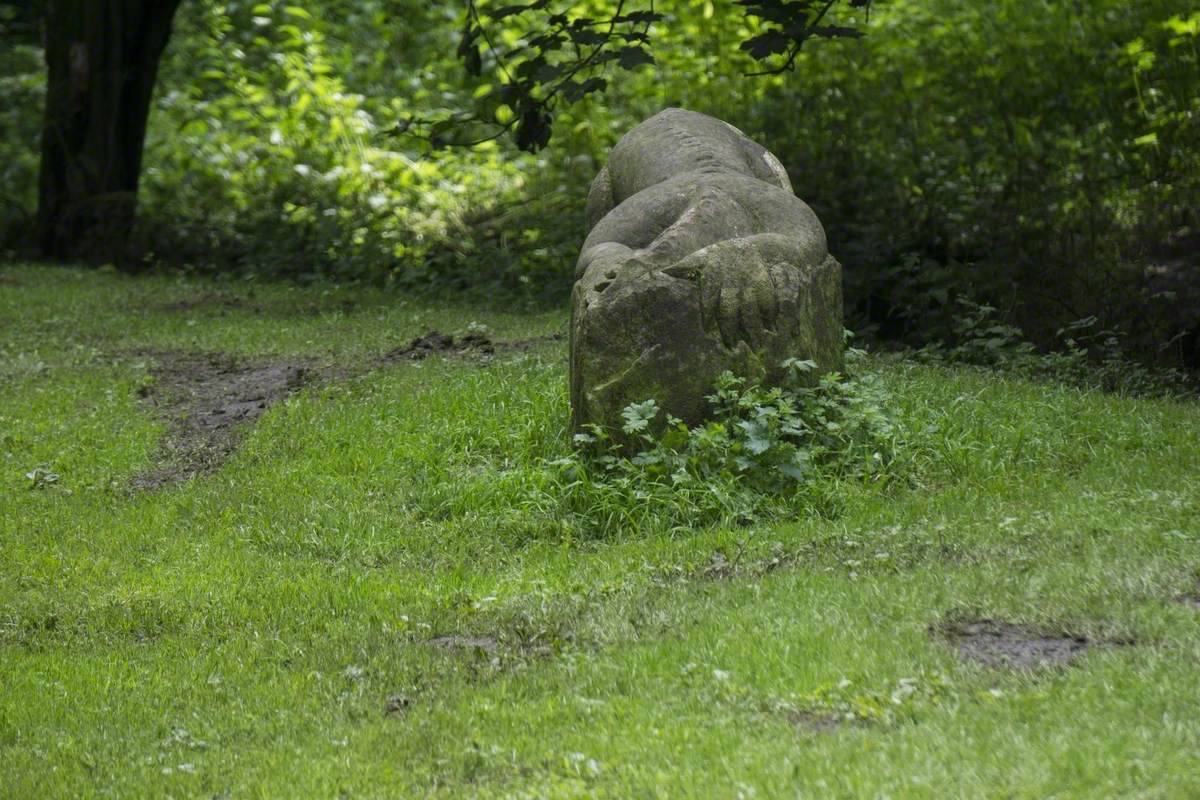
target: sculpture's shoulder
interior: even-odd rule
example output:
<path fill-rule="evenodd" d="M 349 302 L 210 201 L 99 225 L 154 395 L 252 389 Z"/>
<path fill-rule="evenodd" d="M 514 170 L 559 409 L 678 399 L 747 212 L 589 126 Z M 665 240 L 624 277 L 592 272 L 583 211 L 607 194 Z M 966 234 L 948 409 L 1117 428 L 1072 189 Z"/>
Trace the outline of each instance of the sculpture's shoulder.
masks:
<path fill-rule="evenodd" d="M 735 127 L 712 116 L 680 108 L 668 108 L 649 118 L 628 132 L 614 147 L 607 167 L 615 204 L 653 185 L 689 172 L 734 174 L 754 178 L 791 192 L 792 188 L 785 169 L 766 148 L 752 140 Z"/>
<path fill-rule="evenodd" d="M 586 228 L 585 233 L 591 231 L 602 218 L 615 208 L 616 204 L 613 195 L 612 181 L 607 166 L 601 168 L 591 183 L 585 206 Z"/>
<path fill-rule="evenodd" d="M 789 191 L 745 175 L 690 172 L 657 183 L 629 198 L 593 222 L 583 247 L 584 251 L 602 242 L 615 241 L 636 249 L 650 247 L 659 240 L 676 239 L 683 230 L 708 242 L 760 233 L 776 233 L 814 242 L 824 257 L 825 235 L 819 219 L 809 206 Z"/>

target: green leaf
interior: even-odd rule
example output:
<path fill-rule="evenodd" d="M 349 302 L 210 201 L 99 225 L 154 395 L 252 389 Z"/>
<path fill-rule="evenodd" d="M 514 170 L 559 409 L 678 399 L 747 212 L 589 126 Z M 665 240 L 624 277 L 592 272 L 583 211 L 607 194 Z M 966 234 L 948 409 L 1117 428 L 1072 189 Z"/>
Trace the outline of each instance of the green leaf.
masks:
<path fill-rule="evenodd" d="M 656 401 L 652 398 L 640 403 L 631 404 L 622 410 L 621 414 L 625 422 L 623 429 L 626 434 L 633 434 L 646 430 L 650 421 L 656 417 L 659 411 Z"/>
<path fill-rule="evenodd" d="M 737 424 L 746 433 L 746 448 L 752 455 L 760 455 L 770 449 L 773 443 L 770 431 L 767 425 L 756 420 L 743 420 Z"/>
<path fill-rule="evenodd" d="M 597 91 L 602 91 L 607 85 L 607 81 L 603 78 L 593 77 L 581 82 L 572 80 L 565 83 L 562 87 L 562 91 L 565 98 L 570 102 L 576 102 L 588 94 Z"/>
<path fill-rule="evenodd" d="M 1174 16 L 1162 24 L 1162 27 L 1171 31 L 1177 35 L 1189 35 L 1193 36 L 1200 35 L 1200 12 L 1196 12 L 1185 20 L 1179 15 Z"/>
<path fill-rule="evenodd" d="M 654 58 L 643 48 L 636 46 L 627 46 L 621 48 L 618 54 L 620 66 L 625 69 L 630 70 L 642 65 L 654 63 Z"/>
<path fill-rule="evenodd" d="M 778 465 L 777 470 L 786 476 L 798 481 L 804 480 L 806 472 L 801 467 L 794 463 L 789 462 Z"/>
<path fill-rule="evenodd" d="M 588 28 L 578 28 L 570 30 L 569 35 L 571 39 L 576 45 L 587 46 L 601 44 L 605 38 L 595 31 Z"/>

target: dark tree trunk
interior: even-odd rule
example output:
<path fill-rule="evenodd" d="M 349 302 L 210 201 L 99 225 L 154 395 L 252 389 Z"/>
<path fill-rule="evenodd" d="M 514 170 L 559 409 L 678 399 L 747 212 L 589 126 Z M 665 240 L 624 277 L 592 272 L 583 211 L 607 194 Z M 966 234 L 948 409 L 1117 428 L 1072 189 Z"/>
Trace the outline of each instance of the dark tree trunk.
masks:
<path fill-rule="evenodd" d="M 48 80 L 42 144 L 36 245 L 44 257 L 52 259 L 82 259 L 99 263 L 120 258 L 134 219 L 146 125 L 160 59 L 170 34 L 172 19 L 181 0 L 50 0 L 46 20 L 46 53 Z"/>

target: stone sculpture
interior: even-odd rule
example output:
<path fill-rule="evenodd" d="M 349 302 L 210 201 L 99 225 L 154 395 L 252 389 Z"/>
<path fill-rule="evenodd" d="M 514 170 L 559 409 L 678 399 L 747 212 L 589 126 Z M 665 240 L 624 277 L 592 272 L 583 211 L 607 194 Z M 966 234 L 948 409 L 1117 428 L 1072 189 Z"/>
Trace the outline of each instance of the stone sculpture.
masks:
<path fill-rule="evenodd" d="M 706 418 L 714 381 L 725 370 L 772 385 L 784 378 L 782 363 L 789 358 L 809 359 L 818 366 L 810 375 L 841 368 L 843 352 L 840 264 L 828 252 L 824 230 L 813 211 L 793 194 L 786 171 L 772 154 L 727 123 L 706 115 L 671 107 L 636 126 L 619 141 L 591 186 L 586 209 L 588 233 L 577 264 L 572 300 L 570 353 L 572 421 L 575 428 L 597 423 L 619 434 L 622 408 L 653 397 L 664 412 L 695 425 Z"/>

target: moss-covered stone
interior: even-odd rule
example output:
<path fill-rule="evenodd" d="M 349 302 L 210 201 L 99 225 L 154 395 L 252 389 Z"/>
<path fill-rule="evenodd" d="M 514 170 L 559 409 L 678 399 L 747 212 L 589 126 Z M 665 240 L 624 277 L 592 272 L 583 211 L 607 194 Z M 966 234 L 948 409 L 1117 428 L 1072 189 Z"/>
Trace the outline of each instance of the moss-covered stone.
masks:
<path fill-rule="evenodd" d="M 815 361 L 814 375 L 841 367 L 843 350 L 840 265 L 828 252 L 824 231 L 813 211 L 793 194 L 785 170 L 770 153 L 721 120 L 680 109 L 667 109 L 625 134 L 592 184 L 587 203 L 588 233 L 577 266 L 572 301 L 571 348 L 571 396 L 573 425 L 600 424 L 618 434 L 623 407 L 653 397 L 667 413 L 696 425 L 710 413 L 706 399 L 716 379 L 725 369 L 772 383 L 783 379 L 782 361 L 794 357 Z"/>

